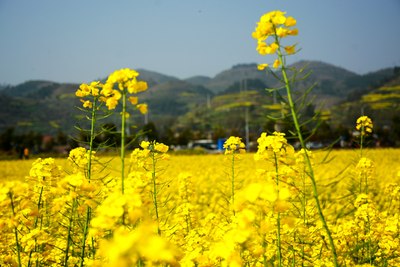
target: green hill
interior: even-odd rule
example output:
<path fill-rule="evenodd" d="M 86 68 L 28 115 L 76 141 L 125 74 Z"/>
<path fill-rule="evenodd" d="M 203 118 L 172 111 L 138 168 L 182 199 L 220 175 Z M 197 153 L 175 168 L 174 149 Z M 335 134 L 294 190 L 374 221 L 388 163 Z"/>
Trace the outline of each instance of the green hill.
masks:
<path fill-rule="evenodd" d="M 271 74 L 257 70 L 256 64 L 239 64 L 229 69 L 225 70 L 213 77 L 196 76 L 183 80 L 170 76 L 147 70 L 138 70 L 140 74 L 139 79 L 148 82 L 150 88 L 139 96 L 141 102 L 146 102 L 149 107 L 149 114 L 145 116 L 135 113 L 130 119 L 129 124 L 141 127 L 146 122 L 153 122 L 161 134 L 167 131 L 179 132 L 183 129 L 194 129 L 200 133 L 215 133 L 219 131 L 221 135 L 236 132 L 241 135 L 245 120 L 249 120 L 250 129 L 256 132 L 262 130 L 268 122 L 267 115 L 280 116 L 283 111 L 274 95 L 267 93 L 265 89 L 280 86 Z M 397 88 L 400 83 L 399 68 L 389 68 L 362 75 L 357 74 L 327 63 L 315 61 L 301 61 L 287 67 L 299 70 L 306 69 L 297 76 L 299 80 L 294 86 L 296 93 L 300 93 L 313 84 L 314 88 L 309 99 L 313 99 L 316 107 L 330 112 L 332 124 L 352 126 L 355 118 L 363 112 L 374 115 L 381 120 L 381 125 L 386 124 L 392 125 L 394 110 L 398 110 L 399 101 Z M 77 119 L 83 116 L 76 107 L 81 105 L 74 95 L 79 84 L 64 84 L 47 81 L 30 81 L 14 86 L 7 86 L 0 90 L 0 133 L 11 127 L 21 132 L 32 131 L 48 134 L 54 134 L 60 130 L 69 134 L 77 133 L 73 125 L 85 122 Z M 304 80 L 300 80 L 304 76 L 308 77 Z M 110 117 L 111 122 L 116 118 Z"/>

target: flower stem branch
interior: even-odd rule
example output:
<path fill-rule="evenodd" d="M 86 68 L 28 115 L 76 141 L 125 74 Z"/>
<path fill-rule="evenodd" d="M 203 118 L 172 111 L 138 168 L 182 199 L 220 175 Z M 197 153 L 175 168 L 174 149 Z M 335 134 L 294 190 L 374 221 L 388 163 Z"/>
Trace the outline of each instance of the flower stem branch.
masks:
<path fill-rule="evenodd" d="M 278 44 L 277 55 L 278 53 L 278 59 L 282 67 L 281 71 L 287 94 L 288 101 L 298 140 L 299 140 L 301 146 L 304 150 L 304 155 L 306 163 L 308 176 L 310 177 L 312 187 L 314 200 L 315 200 L 318 213 L 323 226 L 326 232 L 329 241 L 330 249 L 332 254 L 334 266 L 338 266 L 337 254 L 336 250 L 331 233 L 326 220 L 319 200 L 319 196 L 314 172 L 309 155 L 308 156 L 307 149 L 303 136 L 298 118 L 297 112 L 295 108 L 295 104 L 292 95 L 292 91 L 291 87 L 286 70 L 286 68 L 282 52 L 279 43 L 279 39 L 275 33 L 275 40 Z"/>

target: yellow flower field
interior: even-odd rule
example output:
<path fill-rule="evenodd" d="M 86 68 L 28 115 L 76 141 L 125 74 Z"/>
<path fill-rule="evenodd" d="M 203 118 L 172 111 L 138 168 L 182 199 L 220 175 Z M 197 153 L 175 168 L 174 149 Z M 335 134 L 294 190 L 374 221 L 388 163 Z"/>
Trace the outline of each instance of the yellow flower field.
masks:
<path fill-rule="evenodd" d="M 18 228 L 23 266 L 29 266 L 29 261 L 39 262 L 43 266 L 62 264 L 68 232 L 75 228 L 73 240 L 79 240 L 83 232 L 79 230 L 80 214 L 84 214 L 86 207 L 91 207 L 94 216 L 87 234 L 94 243 L 87 244 L 90 249 L 85 255 L 85 266 L 130 266 L 150 263 L 189 266 L 264 266 L 272 266 L 276 260 L 276 214 L 281 216 L 281 239 L 282 260 L 285 267 L 293 263 L 297 266 L 328 266 L 329 254 L 322 237 L 323 232 L 317 218 L 308 183 L 296 169 L 301 162 L 295 163 L 288 169 L 282 164 L 281 180 L 287 183 L 280 186 L 280 196 L 276 195 L 276 187 L 272 181 L 275 172 L 269 160 L 255 161 L 254 154 L 234 154 L 235 202 L 232 206 L 232 155 L 174 155 L 160 158 L 156 166 L 156 170 L 159 204 L 157 216 L 153 203 L 151 177 L 153 169 L 143 170 L 148 163 L 135 159 L 128 165 L 131 172 L 128 176 L 127 191 L 124 196 L 119 193 L 116 178 L 109 184 L 93 181 L 92 185 L 84 182 L 85 177 L 78 175 L 77 166 L 67 159 L 57 159 L 46 163 L 42 160 L 0 161 L 2 183 L 1 206 L 6 211 L 2 216 L 2 267 L 17 263 L 13 228 Z M 357 186 L 360 172 L 357 168 L 359 153 L 353 150 L 325 151 L 313 151 L 316 175 L 323 205 L 337 245 L 340 259 L 344 266 L 357 266 L 356 254 L 368 259 L 365 253 L 370 249 L 378 266 L 394 266 L 400 262 L 399 225 L 398 215 L 399 201 L 400 168 L 397 164 L 400 153 L 399 149 L 363 150 L 372 161 L 369 195 L 359 194 Z M 111 171 L 104 175 L 99 166 L 100 176 L 107 181 L 119 174 L 118 159 L 101 158 Z M 70 243 L 69 267 L 79 261 L 80 243 Z M 303 216 L 300 210 L 302 198 L 306 203 Z M 25 176 L 30 176 L 25 183 L 16 183 L 15 180 L 23 181 Z M 71 218 L 75 225 L 68 229 Z M 114 231 L 113 237 L 108 235 L 110 230 Z M 76 212 L 75 216 L 69 217 L 70 212 Z"/>
<path fill-rule="evenodd" d="M 129 69 L 121 69 L 112 73 L 104 84 L 95 81 L 88 84 L 82 84 L 75 93 L 82 103 L 81 110 L 90 123 L 90 129 L 80 129 L 89 135 L 85 146 L 72 149 L 67 159 L 42 158 L 31 160 L 0 162 L 0 266 L 107 266 L 111 267 L 146 266 L 315 266 L 400 266 L 400 184 L 399 149 L 366 149 L 367 137 L 373 133 L 373 121 L 367 116 L 361 116 L 355 123 L 358 150 L 309 151 L 296 105 L 299 101 L 292 98 L 292 83 L 287 74 L 285 57 L 297 52 L 295 45 L 282 46 L 282 38 L 298 35 L 296 20 L 278 10 L 263 14 L 253 34 L 259 54 L 276 56 L 271 66 L 282 71 L 282 88 L 286 89 L 285 107 L 289 107 L 294 136 L 301 149 L 295 150 L 282 132 L 260 133 L 256 153 L 245 153 L 245 145 L 240 137 L 230 136 L 224 144 L 224 155 L 170 155 L 168 145 L 152 140 L 144 140 L 132 152 L 126 149 L 126 121 L 129 117 L 128 101 L 141 113 L 147 113 L 147 104 L 140 102 L 136 94 L 147 89 L 147 82 L 136 80 L 140 73 Z M 103 130 L 98 128 L 98 122 L 106 117 L 121 104 L 120 155 L 113 158 L 102 156 L 95 152 L 94 139 Z M 270 71 L 268 62 L 258 68 Z"/>

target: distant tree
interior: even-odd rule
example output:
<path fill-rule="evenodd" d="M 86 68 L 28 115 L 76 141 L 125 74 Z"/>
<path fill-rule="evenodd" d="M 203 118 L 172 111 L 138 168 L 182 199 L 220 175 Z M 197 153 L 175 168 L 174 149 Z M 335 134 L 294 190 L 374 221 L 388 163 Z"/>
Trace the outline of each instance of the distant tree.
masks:
<path fill-rule="evenodd" d="M 336 133 L 333 130 L 330 125 L 327 121 L 322 121 L 316 130 L 315 133 L 312 138 L 314 140 L 324 142 L 332 142 L 339 138 L 339 136 L 335 136 Z"/>
<path fill-rule="evenodd" d="M 213 138 L 217 140 L 217 139 L 222 138 L 228 138 L 227 133 L 225 128 L 219 125 L 216 125 L 213 130 Z"/>
<path fill-rule="evenodd" d="M 177 143 L 175 135 L 175 133 L 171 128 L 166 126 L 163 130 L 159 137 L 161 142 L 168 145 L 176 145 Z"/>
<path fill-rule="evenodd" d="M 177 139 L 177 143 L 178 145 L 182 145 L 186 146 L 189 142 L 189 141 L 193 140 L 193 135 L 194 137 L 192 130 L 190 128 L 186 128 L 179 132 Z"/>
<path fill-rule="evenodd" d="M 68 142 L 68 137 L 60 128 L 57 132 L 56 137 L 56 141 L 55 139 L 56 144 L 61 145 L 66 145 Z"/>
<path fill-rule="evenodd" d="M 397 115 L 392 118 L 392 138 L 395 144 L 396 145 L 400 145 L 400 116 Z M 399 68 L 400 70 L 400 67 Z"/>
<path fill-rule="evenodd" d="M 159 135 L 156 128 L 155 124 L 153 122 L 149 122 L 143 126 L 143 133 L 145 137 L 149 140 L 159 140 Z"/>
<path fill-rule="evenodd" d="M 4 151 L 9 151 L 13 149 L 14 131 L 16 130 L 12 127 L 7 129 L 0 135 L 0 149 Z"/>

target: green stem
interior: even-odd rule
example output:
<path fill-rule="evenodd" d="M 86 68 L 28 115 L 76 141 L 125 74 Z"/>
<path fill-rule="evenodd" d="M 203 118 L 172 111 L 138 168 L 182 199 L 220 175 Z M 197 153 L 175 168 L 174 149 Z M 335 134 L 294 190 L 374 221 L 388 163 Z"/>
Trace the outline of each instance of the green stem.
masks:
<path fill-rule="evenodd" d="M 303 223 L 304 227 L 307 227 L 307 208 L 306 210 L 307 204 L 307 198 L 308 192 L 307 192 L 305 176 L 304 174 L 306 171 L 307 170 L 303 169 L 302 177 L 303 183 L 303 198 L 302 202 L 303 208 Z M 304 266 L 305 256 L 305 250 L 304 239 L 303 241 L 301 236 L 301 252 L 302 266 Z"/>
<path fill-rule="evenodd" d="M 95 138 L 95 133 L 96 115 L 96 108 L 97 110 L 96 102 L 96 98 L 93 102 L 92 112 L 91 117 L 91 128 L 90 132 L 89 149 L 88 161 L 87 168 L 87 178 L 89 181 L 90 183 L 91 178 L 91 174 L 92 156 L 93 146 L 93 142 Z"/>
<path fill-rule="evenodd" d="M 80 260 L 81 258 L 80 267 L 83 267 L 84 265 L 84 261 L 86 244 L 87 234 L 88 236 L 89 225 L 91 218 L 91 208 L 89 207 L 87 207 L 86 218 L 82 239 L 81 251 Z"/>
<path fill-rule="evenodd" d="M 278 36 L 277 36 L 275 30 L 275 40 L 278 45 L 277 54 L 278 52 L 278 58 L 281 64 L 282 68 L 281 70 L 287 94 L 289 106 L 291 111 L 292 118 L 294 123 L 298 139 L 301 145 L 305 152 L 305 158 L 308 171 L 308 175 L 310 178 L 313 191 L 313 196 L 316 203 L 317 210 L 321 221 L 328 237 L 330 248 L 332 254 L 334 266 L 338 267 L 337 253 L 336 250 L 331 233 L 323 213 L 321 205 L 319 199 L 319 195 L 317 190 L 317 186 L 313 169 L 310 158 L 307 152 L 307 150 L 300 126 L 297 113 L 295 107 L 294 101 L 292 97 L 292 93 L 290 83 L 286 71 L 285 63 L 282 54 Z"/>
<path fill-rule="evenodd" d="M 20 247 L 18 234 L 18 230 L 16 226 L 14 226 L 14 232 L 16 243 L 17 255 L 18 263 L 18 267 L 22 267 L 20 251 Z M 11 202 L 11 206 L 13 217 L 15 217 L 15 211 L 13 197 L 13 195 L 10 191 L 8 194 Z"/>
<path fill-rule="evenodd" d="M 277 216 L 277 248 L 278 266 L 280 267 L 282 266 L 282 262 L 281 245 L 281 228 L 280 211 L 278 211 Z M 274 151 L 275 174 L 276 172 L 276 187 L 277 197 L 277 201 L 279 201 L 279 192 L 280 194 L 279 185 L 279 178 L 278 161 L 276 153 Z"/>
<path fill-rule="evenodd" d="M 40 190 L 38 202 L 37 204 L 38 214 L 40 214 L 41 202 L 43 191 L 43 185 Z M 35 250 L 35 253 L 37 248 L 36 243 L 37 239 L 35 237 L 35 247 L 34 249 L 30 251 L 28 261 L 28 266 L 31 266 L 31 262 L 32 254 Z M 34 223 L 34 227 L 32 228 L 36 228 L 38 223 L 39 218 L 36 215 Z"/>
<path fill-rule="evenodd" d="M 71 214 L 69 220 L 68 230 L 67 235 L 67 244 L 65 252 L 64 266 L 68 266 L 69 253 L 69 249 L 71 244 L 72 234 L 71 235 L 73 224 L 74 219 L 76 204 L 76 199 L 74 199 L 72 205 L 71 210 Z"/>
<path fill-rule="evenodd" d="M 96 98 L 93 102 L 91 117 L 91 127 L 90 134 L 89 147 L 89 151 L 87 169 L 87 178 L 89 183 L 90 183 L 92 171 L 91 173 L 92 158 L 93 144 L 93 143 L 95 136 L 96 113 L 97 108 L 96 103 L 97 103 L 97 99 Z M 81 244 L 82 244 L 81 251 L 80 260 L 81 258 L 80 267 L 84 267 L 84 259 L 86 247 L 86 240 L 88 232 L 89 225 L 91 220 L 91 208 L 87 207 L 86 217 Z"/>
<path fill-rule="evenodd" d="M 365 128 L 362 124 L 361 128 L 360 137 L 360 160 L 363 156 L 364 140 L 364 138 Z M 360 194 L 363 193 L 362 189 L 363 177 L 364 175 L 365 184 L 365 194 L 368 194 L 368 176 L 366 173 L 362 173 L 363 175 L 360 175 Z"/>
<path fill-rule="evenodd" d="M 368 222 L 368 230 L 367 228 L 369 238 L 368 239 L 368 245 L 369 261 L 370 265 L 373 266 L 372 263 L 373 265 L 372 258 L 372 254 L 373 254 L 371 250 L 371 234 L 370 236 L 371 228 L 371 224 L 370 220 L 369 215 L 367 216 Z"/>
<path fill-rule="evenodd" d="M 231 175 L 231 188 L 232 206 L 233 214 L 235 217 L 234 201 L 235 203 L 235 171 L 234 167 L 235 161 L 235 155 L 233 151 L 232 155 L 231 170 L 232 177 Z"/>
<path fill-rule="evenodd" d="M 360 157 L 364 156 L 363 155 L 363 151 L 364 139 L 364 132 L 365 130 L 363 125 L 361 126 L 360 139 Z"/>
<path fill-rule="evenodd" d="M 265 236 L 264 234 L 262 246 L 263 250 L 263 266 L 265 267 L 269 266 L 268 265 L 266 254 L 266 250 L 267 244 L 265 240 Z"/>
<path fill-rule="evenodd" d="M 124 193 L 124 188 L 125 168 L 125 145 L 126 117 L 125 118 L 126 110 L 126 89 L 124 89 L 122 95 L 122 107 L 121 126 L 121 149 L 120 153 L 121 163 L 121 189 L 123 195 Z"/>
<path fill-rule="evenodd" d="M 159 221 L 158 202 L 157 197 L 158 192 L 157 191 L 156 172 L 156 162 L 155 153 L 153 152 L 151 152 L 152 166 L 152 173 L 153 191 L 153 201 L 155 209 L 157 222 L 158 228 L 158 235 L 161 235 L 161 233 Z"/>

